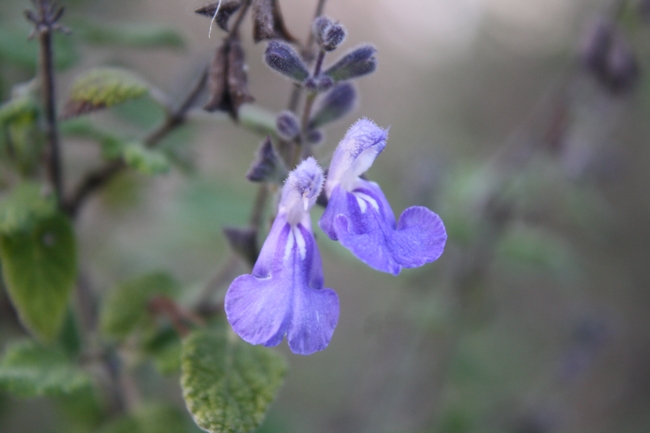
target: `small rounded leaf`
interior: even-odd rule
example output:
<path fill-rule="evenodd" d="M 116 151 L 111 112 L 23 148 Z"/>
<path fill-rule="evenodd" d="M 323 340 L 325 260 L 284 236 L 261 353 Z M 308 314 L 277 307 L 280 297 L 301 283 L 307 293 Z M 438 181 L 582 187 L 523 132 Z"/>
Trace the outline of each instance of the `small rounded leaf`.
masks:
<path fill-rule="evenodd" d="M 107 108 L 126 101 L 140 97 L 148 93 L 148 86 L 140 79 L 130 72 L 117 68 L 103 67 L 91 70 L 76 80 L 71 90 L 70 95 L 63 111 L 63 117 L 68 118 Z"/>

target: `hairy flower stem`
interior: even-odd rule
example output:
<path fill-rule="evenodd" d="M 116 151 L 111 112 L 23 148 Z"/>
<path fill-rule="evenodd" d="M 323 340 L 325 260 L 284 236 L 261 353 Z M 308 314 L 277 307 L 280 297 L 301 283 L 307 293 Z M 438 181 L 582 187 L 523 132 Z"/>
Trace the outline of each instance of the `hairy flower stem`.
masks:
<path fill-rule="evenodd" d="M 65 203 L 64 209 L 72 218 L 76 217 L 80 209 L 90 196 L 110 182 L 115 176 L 123 171 L 128 165 L 120 158 L 119 160 L 111 161 L 99 168 L 86 174 L 71 196 Z M 178 127 L 185 123 L 188 112 L 204 88 L 207 81 L 207 67 L 202 73 L 200 77 L 179 106 L 175 109 L 169 111 L 165 120 L 162 124 L 145 138 L 144 142 L 146 146 L 152 148 L 158 145 L 161 140 Z"/>
<path fill-rule="evenodd" d="M 308 35 L 307 42 L 302 52 L 303 59 L 309 64 L 313 58 L 312 52 L 315 41 L 315 37 L 310 25 L 310 30 Z M 298 105 L 302 92 L 302 87 L 299 85 L 295 85 L 292 90 L 289 101 L 288 108 L 291 112 L 297 113 Z M 294 143 L 295 147 L 293 151 L 291 161 L 284 161 L 287 162 L 291 162 L 291 167 L 294 167 L 298 161 L 296 154 L 300 156 L 301 152 L 299 143 Z M 315 11 L 314 18 L 315 19 L 322 15 L 326 1 L 327 0 L 319 0 Z M 324 52 L 320 52 L 317 60 L 318 74 L 320 70 L 324 56 Z M 311 113 L 311 105 L 313 105 L 313 100 L 309 106 L 309 110 Z M 305 143 L 304 137 L 302 137 L 302 142 Z M 307 106 L 308 101 L 306 101 Z"/>
<path fill-rule="evenodd" d="M 311 115 L 312 108 L 318 92 L 310 92 L 306 98 L 301 121 L 300 146 L 296 147 L 301 150 L 295 152 L 300 155 L 300 158 L 304 159 L 311 156 L 311 146 L 307 139 L 308 128 Z M 326 52 L 321 49 L 316 60 L 313 75 L 314 78 L 319 77 Z M 299 161 L 293 161 L 294 167 Z M 296 158 L 295 153 L 294 158 Z"/>
<path fill-rule="evenodd" d="M 39 0 L 35 26 L 35 31 L 38 35 L 40 50 L 40 72 L 42 85 L 43 101 L 45 112 L 45 131 L 47 142 L 45 157 L 48 177 L 52 186 L 59 209 L 63 207 L 63 197 L 64 193 L 59 134 L 56 112 L 55 79 L 53 60 L 52 37 L 56 22 L 61 16 L 63 10 L 55 10 L 48 0 Z"/>

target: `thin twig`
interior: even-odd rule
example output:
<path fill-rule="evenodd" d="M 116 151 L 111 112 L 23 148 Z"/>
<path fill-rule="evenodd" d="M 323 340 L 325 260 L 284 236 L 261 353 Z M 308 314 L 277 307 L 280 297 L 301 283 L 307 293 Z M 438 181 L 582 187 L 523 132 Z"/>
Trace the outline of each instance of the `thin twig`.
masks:
<path fill-rule="evenodd" d="M 87 174 L 76 188 L 71 196 L 66 202 L 64 208 L 71 217 L 76 217 L 81 207 L 92 194 L 103 187 L 118 174 L 124 170 L 127 166 L 123 160 L 121 159 L 108 162 L 103 166 Z M 156 147 L 165 136 L 186 122 L 188 112 L 203 89 L 207 81 L 207 68 L 206 68 L 179 107 L 169 113 L 165 121 L 155 130 L 144 139 L 145 145 L 150 148 Z"/>
<path fill-rule="evenodd" d="M 36 15 L 28 11 L 27 18 L 35 24 L 34 34 L 38 34 L 40 50 L 40 72 L 42 84 L 43 102 L 45 110 L 45 133 L 47 141 L 45 157 L 48 177 L 52 186 L 58 207 L 62 209 L 64 195 L 63 176 L 61 160 L 60 144 L 56 111 L 55 78 L 53 59 L 52 36 L 54 31 L 62 28 L 56 25 L 63 13 L 63 9 L 54 7 L 48 0 L 38 0 Z"/>
<path fill-rule="evenodd" d="M 288 106 L 289 110 L 295 113 L 297 112 L 298 103 L 302 92 L 302 87 L 297 85 L 293 87 Z M 315 38 L 312 30 L 312 26 L 310 24 L 307 42 L 303 51 L 303 57 L 309 64 L 311 57 L 312 59 L 311 53 L 315 42 Z M 324 8 L 326 0 L 319 0 L 317 4 L 316 10 L 314 15 L 314 19 L 315 19 L 322 15 Z"/>

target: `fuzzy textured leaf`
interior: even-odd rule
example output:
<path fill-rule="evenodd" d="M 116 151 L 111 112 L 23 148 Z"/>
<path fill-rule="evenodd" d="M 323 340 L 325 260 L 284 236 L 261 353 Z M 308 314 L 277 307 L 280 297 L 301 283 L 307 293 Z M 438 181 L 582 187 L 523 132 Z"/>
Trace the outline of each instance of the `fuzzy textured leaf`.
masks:
<path fill-rule="evenodd" d="M 65 395 L 87 389 L 91 386 L 91 378 L 87 373 L 74 367 L 61 349 L 41 347 L 31 340 L 8 344 L 0 363 L 0 389 L 25 398 L 41 396 L 56 396 Z"/>
<path fill-rule="evenodd" d="M 202 428 L 213 433 L 244 433 L 251 432 L 260 426 L 284 379 L 287 369 L 284 359 L 277 353 L 269 349 L 245 343 L 229 332 L 225 326 L 217 330 L 203 330 L 192 333 L 184 342 L 183 346 L 181 383 L 186 404 L 196 423 Z"/>
<path fill-rule="evenodd" d="M 123 282 L 110 291 L 103 303 L 100 315 L 100 329 L 108 335 L 121 340 L 146 320 L 148 303 L 154 296 L 165 296 L 174 297 L 180 290 L 180 284 L 172 277 L 165 273 L 151 273 L 130 279 Z"/>
<path fill-rule="evenodd" d="M 77 79 L 73 85 L 67 102 L 63 112 L 63 117 L 68 118 L 107 108 L 123 102 L 143 96 L 148 93 L 148 85 L 131 72 L 118 68 L 102 67 L 93 69 Z"/>
<path fill-rule="evenodd" d="M 52 341 L 58 334 L 64 321 L 69 297 L 74 285 L 77 270 L 75 237 L 72 225 L 68 218 L 55 210 L 52 201 L 42 198 L 33 185 L 26 185 L 17 189 L 0 207 L 0 258 L 2 262 L 4 280 L 11 300 L 16 309 L 23 324 L 33 333 L 44 341 Z"/>

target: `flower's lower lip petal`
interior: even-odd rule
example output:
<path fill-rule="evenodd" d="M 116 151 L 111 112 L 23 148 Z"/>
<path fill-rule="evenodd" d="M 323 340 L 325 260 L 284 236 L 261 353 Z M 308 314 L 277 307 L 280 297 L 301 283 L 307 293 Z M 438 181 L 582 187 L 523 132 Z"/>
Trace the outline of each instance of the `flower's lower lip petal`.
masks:
<path fill-rule="evenodd" d="M 333 190 L 330 203 L 319 224 L 329 235 L 351 251 L 363 262 L 375 269 L 397 275 L 403 267 L 417 267 L 435 260 L 443 253 L 447 235 L 442 221 L 435 213 L 424 207 L 411 207 L 404 212 L 396 225 L 390 206 L 378 185 L 367 181 L 361 181 L 360 186 L 350 193 L 338 186 Z"/>
<path fill-rule="evenodd" d="M 229 288 L 225 298 L 225 309 L 228 320 L 237 334 L 248 343 L 274 346 L 280 343 L 287 330 L 289 324 L 291 303 L 292 289 L 285 284 L 269 278 L 261 279 L 247 274 L 236 278 Z"/>
<path fill-rule="evenodd" d="M 392 230 L 381 226 L 380 222 L 375 217 L 376 213 L 373 211 L 368 211 L 364 219 L 365 233 L 355 233 L 354 227 L 350 220 L 344 215 L 337 216 L 334 222 L 334 229 L 341 244 L 348 249 L 358 258 L 372 268 L 395 275 L 399 274 L 401 268 L 399 264 L 395 262 L 386 241 L 386 233 Z"/>
<path fill-rule="evenodd" d="M 389 244 L 394 258 L 401 266 L 410 268 L 419 266 L 437 260 L 443 252 L 447 237 L 446 231 L 442 221 L 438 215 L 425 207 L 415 206 L 405 210 L 400 217 L 396 230 L 389 240 Z"/>
<path fill-rule="evenodd" d="M 322 350 L 328 346 L 338 321 L 339 313 L 339 300 L 337 294 L 331 289 L 315 290 L 305 285 L 296 290 L 293 307 L 293 314 L 287 336 L 290 349 L 296 354 L 307 355 Z"/>

